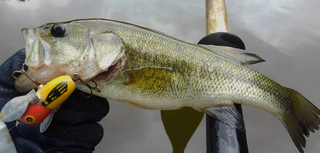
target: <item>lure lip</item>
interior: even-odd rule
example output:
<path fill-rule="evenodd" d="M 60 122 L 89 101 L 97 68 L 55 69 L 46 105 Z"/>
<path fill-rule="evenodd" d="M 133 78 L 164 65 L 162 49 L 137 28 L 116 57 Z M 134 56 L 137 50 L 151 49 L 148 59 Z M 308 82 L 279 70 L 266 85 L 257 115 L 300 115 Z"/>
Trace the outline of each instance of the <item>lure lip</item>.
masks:
<path fill-rule="evenodd" d="M 2 109 L 0 115 L 0 121 L 7 122 L 13 121 L 17 119 L 23 114 L 25 113 L 29 104 L 33 104 L 37 103 L 40 99 L 36 93 L 35 90 L 31 90 L 28 94 L 21 96 L 16 97 L 12 99 L 8 102 L 6 104 Z"/>

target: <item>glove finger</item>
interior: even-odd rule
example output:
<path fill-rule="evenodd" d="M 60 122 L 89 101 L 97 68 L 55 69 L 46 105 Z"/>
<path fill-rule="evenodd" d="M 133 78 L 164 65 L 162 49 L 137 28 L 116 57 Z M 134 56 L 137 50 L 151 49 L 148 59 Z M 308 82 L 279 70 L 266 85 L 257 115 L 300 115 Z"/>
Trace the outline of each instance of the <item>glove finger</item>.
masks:
<path fill-rule="evenodd" d="M 25 59 L 25 50 L 23 49 L 16 53 L 4 62 L 0 67 L 0 72 L 1 70 L 0 77 L 0 84 L 5 87 L 11 89 L 15 89 L 14 87 L 14 83 L 15 79 L 12 77 L 12 73 L 17 70 L 20 70 Z"/>
<path fill-rule="evenodd" d="M 0 67 L 0 95 L 1 93 L 0 102 L 0 108 L 2 108 L 5 104 L 7 102 L 14 97 L 22 95 L 22 94 L 15 90 L 14 85 L 15 80 L 12 76 L 12 73 L 17 70 L 20 70 L 25 58 L 25 50 L 23 49 L 16 53 L 4 62 Z"/>
<path fill-rule="evenodd" d="M 95 96 L 90 96 L 92 97 L 87 98 L 82 95 L 79 90 L 75 90 L 72 94 L 62 105 L 58 111 L 54 116 L 53 121 L 66 122 L 72 124 L 76 124 L 86 122 L 99 122 L 102 118 L 106 116 L 109 111 L 109 105 L 107 99 Z"/>
<path fill-rule="evenodd" d="M 14 139 L 14 144 L 15 142 L 16 149 L 18 153 L 44 153 L 37 143 L 36 143 L 33 141 L 26 139 L 22 137 L 21 137 Z"/>
<path fill-rule="evenodd" d="M 41 142 L 41 146 L 44 151 L 47 152 L 47 150 L 54 150 L 54 148 L 61 151 L 62 152 L 70 152 L 70 150 L 79 149 L 77 150 L 88 151 L 93 151 L 94 147 L 100 142 L 103 136 L 103 129 L 101 125 L 97 123 L 89 122 L 90 123 L 75 124 L 77 125 L 60 122 L 53 122 L 46 132 L 42 135 L 47 138 L 45 141 Z"/>

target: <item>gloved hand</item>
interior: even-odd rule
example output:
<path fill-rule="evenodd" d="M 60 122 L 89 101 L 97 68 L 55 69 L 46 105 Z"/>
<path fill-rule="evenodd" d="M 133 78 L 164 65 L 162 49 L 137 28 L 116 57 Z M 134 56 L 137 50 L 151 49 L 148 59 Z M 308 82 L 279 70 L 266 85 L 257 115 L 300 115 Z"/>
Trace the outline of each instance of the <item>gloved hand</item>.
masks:
<path fill-rule="evenodd" d="M 89 153 L 93 151 L 95 146 L 101 141 L 103 134 L 103 129 L 101 125 L 97 123 L 104 117 L 106 116 L 109 110 L 109 106 L 108 101 L 104 98 L 93 96 L 86 98 L 76 89 L 73 94 L 62 104 L 59 110 L 55 114 L 52 122 L 48 129 L 44 133 L 40 133 L 39 129 L 39 125 L 29 125 L 21 122 L 16 128 L 15 126 L 15 121 L 6 123 L 11 135 L 18 153 L 40 153 L 44 152 L 79 153 Z M 20 70 L 25 58 L 25 49 L 19 51 L 11 57 L 0 66 L 0 110 L 10 99 L 27 93 L 19 93 L 14 87 L 14 83 L 15 79 L 11 76 L 13 71 Z"/>

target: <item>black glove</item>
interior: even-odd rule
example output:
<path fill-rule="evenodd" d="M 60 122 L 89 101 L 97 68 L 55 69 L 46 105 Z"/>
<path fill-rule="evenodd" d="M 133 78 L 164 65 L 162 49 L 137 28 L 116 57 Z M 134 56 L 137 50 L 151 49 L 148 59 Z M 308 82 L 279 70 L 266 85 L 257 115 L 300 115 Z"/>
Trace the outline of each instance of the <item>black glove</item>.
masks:
<path fill-rule="evenodd" d="M 6 123 L 12 137 L 18 153 L 27 153 L 31 152 L 33 153 L 50 152 L 73 153 L 88 153 L 93 151 L 95 146 L 101 141 L 103 134 L 103 129 L 101 125 L 97 123 L 104 117 L 106 116 L 109 110 L 108 101 L 104 98 L 93 96 L 86 98 L 77 90 L 64 102 L 54 116 L 51 124 L 44 134 L 39 132 L 39 125 L 30 125 L 21 123 L 15 128 L 11 128 L 15 126 L 15 121 Z M 19 51 L 11 57 L 0 66 L 0 107 L 1 109 L 8 101 L 17 96 L 20 96 L 27 93 L 19 93 L 14 87 L 14 83 L 15 79 L 11 76 L 13 71 L 20 70 L 25 58 L 25 49 Z"/>

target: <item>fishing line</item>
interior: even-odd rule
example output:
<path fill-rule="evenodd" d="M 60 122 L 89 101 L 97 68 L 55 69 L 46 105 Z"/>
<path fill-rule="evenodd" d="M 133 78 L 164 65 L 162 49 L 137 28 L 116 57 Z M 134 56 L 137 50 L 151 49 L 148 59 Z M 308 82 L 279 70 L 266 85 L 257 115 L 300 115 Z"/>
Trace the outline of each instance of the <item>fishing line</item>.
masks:
<path fill-rule="evenodd" d="M 0 134 L 0 139 L 1 139 L 7 135 L 5 134 L 9 134 L 10 138 L 7 138 L 6 141 L 10 139 L 12 139 L 10 133 L 9 132 L 15 128 L 17 128 L 17 126 L 22 122 L 20 120 L 16 120 L 16 124 L 12 127 L 8 129 L 7 130 L 7 131 L 3 133 L 1 131 Z M 6 128 L 8 128 L 7 125 Z M 3 123 L 6 125 L 4 122 Z M 2 122 L 1 120 L 0 122 Z"/>

